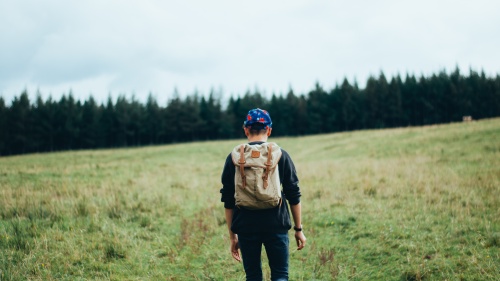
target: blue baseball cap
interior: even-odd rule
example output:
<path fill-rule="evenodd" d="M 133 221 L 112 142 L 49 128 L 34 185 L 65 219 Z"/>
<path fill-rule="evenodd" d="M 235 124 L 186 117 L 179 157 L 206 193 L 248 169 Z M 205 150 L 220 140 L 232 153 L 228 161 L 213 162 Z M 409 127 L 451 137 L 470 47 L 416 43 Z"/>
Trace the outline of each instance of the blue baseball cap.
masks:
<path fill-rule="evenodd" d="M 252 127 L 255 125 L 263 127 L 267 127 L 271 128 L 272 127 L 272 123 L 271 118 L 268 112 L 259 108 L 257 108 L 249 111 L 244 122 L 244 126 L 247 127 Z"/>

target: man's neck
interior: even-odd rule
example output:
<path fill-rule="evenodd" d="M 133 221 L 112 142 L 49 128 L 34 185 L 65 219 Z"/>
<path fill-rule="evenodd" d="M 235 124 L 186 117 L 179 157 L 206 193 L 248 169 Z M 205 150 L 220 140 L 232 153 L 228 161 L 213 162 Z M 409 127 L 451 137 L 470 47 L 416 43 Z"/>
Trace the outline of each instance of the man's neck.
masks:
<path fill-rule="evenodd" d="M 268 137 L 266 136 L 268 135 L 258 135 L 254 136 L 249 136 L 248 138 L 248 142 L 267 142 Z"/>

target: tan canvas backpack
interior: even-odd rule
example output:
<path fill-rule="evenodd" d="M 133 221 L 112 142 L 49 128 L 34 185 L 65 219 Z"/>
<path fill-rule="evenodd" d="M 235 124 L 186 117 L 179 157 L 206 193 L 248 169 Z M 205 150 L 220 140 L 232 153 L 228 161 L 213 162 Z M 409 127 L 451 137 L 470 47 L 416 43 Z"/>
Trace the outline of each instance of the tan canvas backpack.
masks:
<path fill-rule="evenodd" d="M 232 160 L 235 165 L 235 194 L 236 206 L 254 210 L 259 209 L 266 209 L 275 207 L 281 204 L 281 188 L 279 174 L 277 166 L 282 154 L 280 147 L 275 143 L 269 143 L 265 143 L 252 145 L 248 144 L 242 144 L 235 147 L 232 152 Z"/>

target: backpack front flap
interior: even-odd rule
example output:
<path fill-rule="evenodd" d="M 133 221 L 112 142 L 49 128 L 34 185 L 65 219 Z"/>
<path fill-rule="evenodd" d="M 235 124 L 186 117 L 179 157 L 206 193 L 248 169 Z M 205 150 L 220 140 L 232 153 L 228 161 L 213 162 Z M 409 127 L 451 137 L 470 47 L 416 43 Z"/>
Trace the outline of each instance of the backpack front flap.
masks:
<path fill-rule="evenodd" d="M 278 145 L 274 143 L 264 143 L 252 145 L 246 144 L 239 145 L 234 148 L 232 152 L 232 159 L 235 166 L 235 197 L 237 206 L 242 206 L 249 209 L 263 209 L 275 207 L 281 202 L 281 189 L 279 175 L 276 168 L 282 153 Z"/>
<path fill-rule="evenodd" d="M 268 149 L 271 144 L 272 148 L 272 168 L 274 168 L 278 163 L 281 157 L 282 152 L 279 146 L 275 143 L 267 143 L 266 143 L 250 145 L 251 144 L 244 144 L 236 146 L 233 150 L 231 154 L 233 163 L 237 166 L 239 166 L 239 162 L 241 158 L 241 146 L 244 146 L 244 158 L 246 162 L 244 165 L 246 167 L 265 167 L 265 164 L 268 159 Z"/>

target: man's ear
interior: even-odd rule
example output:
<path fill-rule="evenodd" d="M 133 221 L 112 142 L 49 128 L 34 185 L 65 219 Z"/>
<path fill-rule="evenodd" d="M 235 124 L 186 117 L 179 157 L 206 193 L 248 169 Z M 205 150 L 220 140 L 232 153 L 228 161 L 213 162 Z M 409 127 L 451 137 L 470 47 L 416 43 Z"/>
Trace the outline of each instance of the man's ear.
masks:
<path fill-rule="evenodd" d="M 248 137 L 249 137 L 250 133 L 250 132 L 249 128 L 245 127 L 243 127 L 245 135 Z"/>
<path fill-rule="evenodd" d="M 268 127 L 267 130 L 267 135 L 268 137 L 271 136 L 272 128 Z"/>

